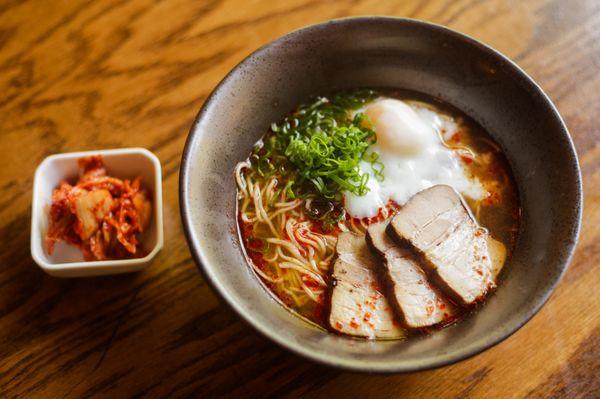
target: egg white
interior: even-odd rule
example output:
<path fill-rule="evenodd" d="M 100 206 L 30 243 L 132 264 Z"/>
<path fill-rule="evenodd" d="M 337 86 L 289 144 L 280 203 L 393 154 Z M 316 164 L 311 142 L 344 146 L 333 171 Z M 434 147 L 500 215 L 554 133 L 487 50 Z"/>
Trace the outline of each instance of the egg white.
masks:
<path fill-rule="evenodd" d="M 457 124 L 450 116 L 437 112 L 424 104 L 380 97 L 357 112 L 363 112 L 369 117 L 377 137 L 377 143 L 371 146 L 367 151 L 377 153 L 383 168 L 384 177 L 381 181 L 377 180 L 371 164 L 365 161 L 360 162 L 360 173 L 370 174 L 367 185 L 370 191 L 361 197 L 349 192 L 343 192 L 345 210 L 354 218 L 375 217 L 381 209 L 391 200 L 402 206 L 415 194 L 434 185 L 441 184 L 449 185 L 465 196 L 475 199 L 482 199 L 488 194 L 479 180 L 467 171 L 462 160 L 456 152 L 444 145 L 442 137 L 449 138 L 457 129 Z"/>

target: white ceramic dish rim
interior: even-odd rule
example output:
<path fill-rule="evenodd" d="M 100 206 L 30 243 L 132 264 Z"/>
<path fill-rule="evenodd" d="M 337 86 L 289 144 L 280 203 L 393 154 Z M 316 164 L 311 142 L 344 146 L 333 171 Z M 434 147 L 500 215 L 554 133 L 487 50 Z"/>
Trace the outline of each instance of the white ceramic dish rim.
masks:
<path fill-rule="evenodd" d="M 106 266 L 127 266 L 147 263 L 154 258 L 162 248 L 164 239 L 163 235 L 162 202 L 162 173 L 160 161 L 151 151 L 140 147 L 129 148 L 109 149 L 54 154 L 47 157 L 40 163 L 36 169 L 33 186 L 30 249 L 32 258 L 42 269 L 50 271 L 67 270 L 91 270 Z M 44 250 L 35 245 L 36 241 L 35 236 L 40 234 L 38 226 L 39 220 L 42 216 L 43 206 L 40 202 L 38 193 L 41 182 L 40 173 L 46 164 L 57 159 L 74 159 L 94 155 L 130 155 L 139 154 L 144 156 L 152 162 L 154 167 L 154 200 L 157 234 L 157 241 L 151 252 L 142 258 L 116 260 L 71 262 L 57 263 L 47 262 L 39 253 Z M 119 273 L 119 269 L 115 267 L 115 273 Z"/>

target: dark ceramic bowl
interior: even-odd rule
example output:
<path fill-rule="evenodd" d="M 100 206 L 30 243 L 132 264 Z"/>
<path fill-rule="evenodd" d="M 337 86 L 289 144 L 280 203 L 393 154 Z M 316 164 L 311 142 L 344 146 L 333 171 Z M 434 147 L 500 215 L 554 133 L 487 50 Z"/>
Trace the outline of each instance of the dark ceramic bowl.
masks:
<path fill-rule="evenodd" d="M 538 85 L 515 64 L 494 50 L 466 36 L 443 27 L 414 20 L 378 17 L 366 17 L 330 21 L 293 32 L 257 50 L 231 71 L 208 98 L 193 125 L 184 150 L 180 176 L 181 214 L 191 252 L 206 279 L 220 295 L 244 320 L 273 341 L 302 356 L 328 365 L 354 370 L 380 372 L 395 372 L 425 369 L 452 363 L 478 353 L 505 339 L 530 319 L 548 299 L 567 267 L 578 236 L 582 208 L 581 181 L 576 154 L 565 125 L 551 102 Z M 523 215 L 516 251 L 505 268 L 500 287 L 478 312 L 458 324 L 429 335 L 403 341 L 372 341 L 352 339 L 319 330 L 288 311 L 274 299 L 247 265 L 241 249 L 236 226 L 236 187 L 233 175 L 234 165 L 247 157 L 253 145 L 266 131 L 272 121 L 277 121 L 309 97 L 337 89 L 359 87 L 390 87 L 414 90 L 442 99 L 463 111 L 484 127 L 503 148 L 514 172 L 520 192 Z"/>

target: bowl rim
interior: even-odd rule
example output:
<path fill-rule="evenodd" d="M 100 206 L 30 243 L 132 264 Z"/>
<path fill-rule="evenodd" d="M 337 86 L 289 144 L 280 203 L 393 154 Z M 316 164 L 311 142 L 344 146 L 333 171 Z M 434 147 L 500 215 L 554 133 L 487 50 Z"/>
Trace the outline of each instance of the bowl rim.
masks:
<path fill-rule="evenodd" d="M 411 18 L 373 15 L 369 16 L 347 17 L 328 20 L 298 28 L 263 45 L 245 57 L 229 71 L 225 77 L 217 84 L 205 101 L 195 118 L 185 143 L 180 165 L 179 184 L 179 196 L 180 214 L 185 235 L 192 257 L 204 278 L 223 301 L 244 321 L 265 337 L 280 346 L 306 359 L 328 366 L 349 371 L 376 373 L 403 373 L 431 369 L 453 364 L 476 355 L 498 344 L 511 336 L 534 317 L 551 296 L 562 279 L 572 259 L 580 233 L 583 203 L 581 170 L 574 144 L 566 125 L 555 106 L 545 92 L 525 71 L 509 58 L 495 49 L 468 35 L 438 24 Z M 528 90 L 537 93 L 541 100 L 558 123 L 574 160 L 576 184 L 576 217 L 571 235 L 572 240 L 565 244 L 565 259 L 560 272 L 549 285 L 547 290 L 531 305 L 522 318 L 507 328 L 499 335 L 488 340 L 469 350 L 459 350 L 449 355 L 413 366 L 389 363 L 381 365 L 355 360 L 329 356 L 307 350 L 300 345 L 283 338 L 275 331 L 254 320 L 253 316 L 240 309 L 225 289 L 221 288 L 219 281 L 211 273 L 208 263 L 195 245 L 196 238 L 191 227 L 192 222 L 189 211 L 191 207 L 187 184 L 189 183 L 190 153 L 193 143 L 202 135 L 199 124 L 223 87 L 241 67 L 270 48 L 297 36 L 310 31 L 348 24 L 360 24 L 368 22 L 398 23 L 420 28 L 426 28 L 440 33 L 490 54 L 496 61 L 503 62 L 519 76 Z"/>
<path fill-rule="evenodd" d="M 47 273 L 52 274 L 57 272 L 77 270 L 92 273 L 96 270 L 109 266 L 114 269 L 114 273 L 104 273 L 105 275 L 122 273 L 123 269 L 128 266 L 137 265 L 141 267 L 148 264 L 162 249 L 164 240 L 163 227 L 162 180 L 162 169 L 158 157 L 150 151 L 141 147 L 124 148 L 93 150 L 53 154 L 46 157 L 40 162 L 35 171 L 32 194 L 32 212 L 30 236 L 30 252 L 35 263 Z M 153 215 L 155 220 L 157 232 L 157 240 L 151 251 L 145 256 L 141 258 L 94 261 L 59 262 L 49 262 L 40 254 L 44 251 L 43 244 L 34 238 L 41 233 L 39 227 L 39 220 L 43 217 L 44 211 L 39 195 L 39 188 L 44 184 L 41 180 L 41 173 L 52 161 L 64 159 L 70 160 L 93 155 L 114 156 L 126 157 L 135 154 L 140 154 L 152 162 L 153 168 L 154 191 L 153 196 L 154 203 L 153 207 L 154 211 Z"/>

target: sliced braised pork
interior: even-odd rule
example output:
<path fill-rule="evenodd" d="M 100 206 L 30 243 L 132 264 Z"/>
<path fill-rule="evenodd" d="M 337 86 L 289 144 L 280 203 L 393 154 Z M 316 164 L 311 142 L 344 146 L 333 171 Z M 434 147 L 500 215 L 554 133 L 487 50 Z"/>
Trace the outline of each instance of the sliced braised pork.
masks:
<path fill-rule="evenodd" d="M 398 338 L 403 336 L 404 334 L 398 323 L 394 319 L 393 313 L 379 286 L 375 270 L 377 266 L 377 257 L 368 249 L 364 236 L 344 232 L 339 235 L 336 248 L 337 258 L 333 266 L 331 304 L 329 323 L 333 329 L 345 334 L 356 336 L 372 338 Z"/>
<path fill-rule="evenodd" d="M 495 281 L 503 266 L 505 262 L 507 254 L 505 245 L 499 241 L 489 236 L 487 244 L 492 266 L 492 276 Z"/>
<path fill-rule="evenodd" d="M 393 218 L 390 224 L 390 232 L 400 241 L 410 244 L 422 258 L 422 265 L 434 279 L 435 283 L 454 299 L 464 305 L 469 305 L 485 296 L 488 291 L 495 287 L 495 276 L 499 269 L 495 273 L 488 248 L 488 234 L 486 230 L 478 226 L 467 209 L 458 193 L 451 187 L 444 185 L 436 185 L 413 196 L 399 211 Z"/>
<path fill-rule="evenodd" d="M 387 297 L 401 318 L 406 328 L 415 329 L 430 327 L 447 321 L 456 313 L 452 304 L 444 298 L 442 294 L 428 282 L 427 277 L 417 262 L 413 254 L 408 250 L 400 247 L 391 240 L 386 233 L 389 220 L 369 225 L 367 236 L 367 240 L 376 251 L 380 253 L 383 263 L 384 275 L 389 287 Z"/>

